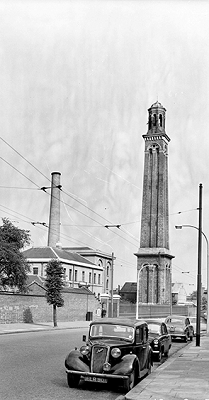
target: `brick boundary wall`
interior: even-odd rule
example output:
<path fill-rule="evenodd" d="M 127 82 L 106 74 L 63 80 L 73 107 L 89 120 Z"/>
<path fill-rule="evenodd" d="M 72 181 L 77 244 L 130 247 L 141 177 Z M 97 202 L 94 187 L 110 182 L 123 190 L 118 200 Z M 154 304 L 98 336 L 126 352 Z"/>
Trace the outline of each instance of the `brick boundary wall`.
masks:
<path fill-rule="evenodd" d="M 48 304 L 44 295 L 45 294 L 20 294 L 8 292 L 0 292 L 0 324 L 9 323 L 24 322 L 24 310 L 30 309 L 32 315 L 33 323 L 52 322 L 52 306 Z M 63 293 L 64 302 L 64 306 L 57 308 L 57 318 L 58 322 L 71 321 L 79 321 L 86 320 L 87 312 L 92 314 L 94 320 L 97 316 L 97 312 L 99 308 L 101 311 L 101 304 L 97 298 L 91 293 L 89 294 L 76 292 L 72 293 L 65 292 L 67 293 Z"/>

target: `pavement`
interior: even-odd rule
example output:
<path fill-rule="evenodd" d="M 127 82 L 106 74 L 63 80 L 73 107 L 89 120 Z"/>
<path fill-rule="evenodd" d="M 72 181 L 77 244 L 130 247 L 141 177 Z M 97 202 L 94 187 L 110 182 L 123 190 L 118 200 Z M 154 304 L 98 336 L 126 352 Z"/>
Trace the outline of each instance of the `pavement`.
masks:
<path fill-rule="evenodd" d="M 152 373 L 138 384 L 124 396 L 125 400 L 202 400 L 209 400 L 209 335 L 200 337 L 200 346 L 196 346 L 196 341 L 195 339 L 175 354 L 171 356 Z"/>
<path fill-rule="evenodd" d="M 33 323 L 16 323 L 0 324 L 0 335 L 5 334 L 21 333 L 28 332 L 48 331 L 51 330 L 73 329 L 78 328 L 88 328 L 89 326 L 89 321 L 75 321 L 59 322 L 58 320 L 57 325 L 59 326 L 55 327 L 53 326 L 53 322 Z"/>
<path fill-rule="evenodd" d="M 196 338 L 186 346 L 171 356 L 153 372 L 149 376 L 144 379 L 125 395 L 120 396 L 115 400 L 203 400 L 209 400 L 209 335 L 205 335 L 200 338 L 200 346 L 196 346 Z M 82 328 L 88 328 L 90 322 L 88 321 L 58 322 L 58 326 L 54 327 L 52 322 L 41 323 L 37 324 L 22 323 L 0 324 L 0 335 L 7 334 L 56 330 Z"/>

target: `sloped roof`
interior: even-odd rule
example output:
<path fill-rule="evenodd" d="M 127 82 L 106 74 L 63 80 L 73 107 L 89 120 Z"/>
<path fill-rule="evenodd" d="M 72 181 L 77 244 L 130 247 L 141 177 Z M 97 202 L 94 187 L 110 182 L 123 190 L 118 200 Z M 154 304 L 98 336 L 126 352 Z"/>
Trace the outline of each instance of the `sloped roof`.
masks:
<path fill-rule="evenodd" d="M 160 102 L 158 101 L 155 102 L 155 103 L 151 105 L 151 109 L 153 106 L 153 108 L 158 107 L 163 107 L 164 108 Z"/>
<path fill-rule="evenodd" d="M 131 293 L 136 293 L 137 291 L 137 283 L 135 282 L 125 282 L 125 283 L 121 289 L 120 292 L 125 293 L 123 292 L 128 293 L 126 292 Z"/>
<path fill-rule="evenodd" d="M 64 250 L 72 252 L 75 252 L 81 255 L 86 256 L 95 256 L 102 257 L 108 259 L 112 259 L 112 254 L 109 254 L 97 249 L 93 249 L 89 247 L 65 247 L 64 245 L 63 250 Z"/>
<path fill-rule="evenodd" d="M 45 246 L 47 247 L 33 247 L 22 252 L 26 259 L 54 259 L 60 259 L 68 261 L 75 262 L 83 264 L 96 265 L 84 257 L 83 257 L 77 253 L 75 253 L 61 249 Z"/>
<path fill-rule="evenodd" d="M 183 283 L 172 283 L 172 293 L 179 293 L 180 289 L 183 289 L 185 292 L 186 294 L 186 291 L 184 287 Z"/>
<path fill-rule="evenodd" d="M 40 285 L 44 286 L 45 282 L 45 279 L 41 277 L 40 277 L 37 275 L 27 275 L 27 283 L 26 281 L 27 286 L 28 286 L 35 282 L 39 284 Z"/>

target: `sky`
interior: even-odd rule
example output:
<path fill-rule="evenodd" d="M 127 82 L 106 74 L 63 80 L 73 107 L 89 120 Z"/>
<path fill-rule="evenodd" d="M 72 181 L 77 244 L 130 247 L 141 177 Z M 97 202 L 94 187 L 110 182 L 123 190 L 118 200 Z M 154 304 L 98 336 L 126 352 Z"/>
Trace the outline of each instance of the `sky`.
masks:
<path fill-rule="evenodd" d="M 168 147 L 169 161 L 169 205 L 170 251 L 175 257 L 172 263 L 172 282 L 183 282 L 188 294 L 197 288 L 198 237 L 199 205 L 199 184 L 203 184 L 203 231 L 209 238 L 209 197 L 208 176 L 209 132 L 208 128 L 209 114 L 209 50 L 208 46 L 209 28 L 209 2 L 202 0 L 185 1 L 149 0 L 5 0 L 0 0 L 0 172 L 0 218 L 7 217 L 17 226 L 30 231 L 33 246 L 47 246 L 48 230 L 42 223 L 49 223 L 50 189 L 43 191 L 41 187 L 50 187 L 51 173 L 57 171 L 61 173 L 61 242 L 63 246 L 88 246 L 115 255 L 114 288 L 128 281 L 136 281 L 136 253 L 139 247 L 144 159 L 144 140 L 141 136 L 147 132 L 148 109 L 157 99 L 166 109 L 166 132 L 171 140 Z M 202 249 L 202 284 L 206 287 L 207 245 L 203 236 Z M 194 226 L 177 230 L 174 226 L 183 224 Z M 105 225 L 122 225 L 106 229 Z M 35 226 L 30 222 L 40 222 Z"/>

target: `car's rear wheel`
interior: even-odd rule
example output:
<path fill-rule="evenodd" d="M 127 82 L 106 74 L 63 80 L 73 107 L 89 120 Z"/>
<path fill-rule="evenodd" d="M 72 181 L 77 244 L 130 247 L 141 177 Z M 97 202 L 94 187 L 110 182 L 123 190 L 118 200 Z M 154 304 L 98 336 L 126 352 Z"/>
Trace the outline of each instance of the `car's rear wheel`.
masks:
<path fill-rule="evenodd" d="M 167 357 L 168 357 L 169 352 L 169 348 L 167 351 L 164 351 L 164 356 Z"/>
<path fill-rule="evenodd" d="M 78 375 L 67 374 L 67 382 L 69 387 L 72 388 L 77 388 L 79 384 L 80 378 L 80 376 Z"/>
<path fill-rule="evenodd" d="M 147 375 L 151 374 L 152 361 L 151 356 L 151 354 L 148 358 L 148 362 L 147 360 L 148 363 L 147 368 L 148 372 L 147 370 Z"/>

